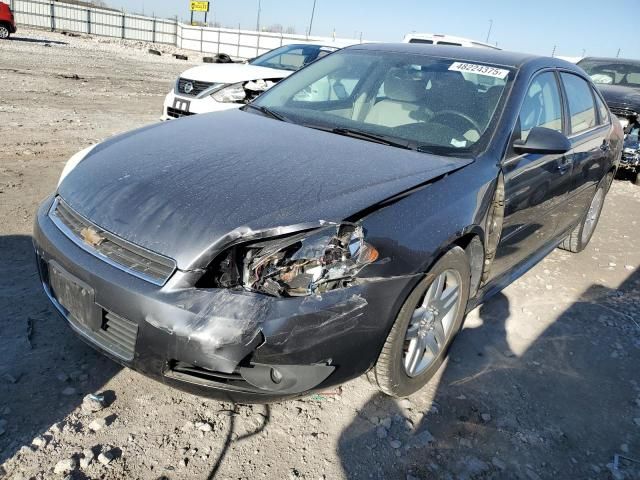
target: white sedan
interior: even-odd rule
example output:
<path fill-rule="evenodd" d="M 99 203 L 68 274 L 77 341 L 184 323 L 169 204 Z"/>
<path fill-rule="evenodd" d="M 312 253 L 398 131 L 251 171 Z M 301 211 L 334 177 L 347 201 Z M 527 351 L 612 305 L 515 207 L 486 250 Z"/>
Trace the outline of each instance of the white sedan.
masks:
<path fill-rule="evenodd" d="M 174 89 L 165 97 L 162 120 L 167 120 L 189 115 L 239 108 L 279 81 L 306 65 L 337 50 L 337 47 L 306 44 L 292 44 L 275 49 L 245 63 L 225 63 L 201 65 L 185 71 L 177 80 Z"/>

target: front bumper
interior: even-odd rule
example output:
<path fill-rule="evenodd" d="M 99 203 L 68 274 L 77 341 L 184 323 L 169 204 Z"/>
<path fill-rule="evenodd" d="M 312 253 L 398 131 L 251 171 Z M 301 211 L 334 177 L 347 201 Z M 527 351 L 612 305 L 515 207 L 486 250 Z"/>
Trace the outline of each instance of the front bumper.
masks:
<path fill-rule="evenodd" d="M 162 287 L 135 277 L 101 260 L 72 242 L 47 216 L 53 199 L 49 199 L 39 208 L 34 229 L 34 245 L 45 292 L 76 333 L 89 344 L 124 365 L 169 385 L 197 394 L 238 402 L 264 402 L 288 398 L 341 383 L 365 372 L 375 362 L 403 300 L 418 280 L 416 276 L 373 280 L 315 297 L 295 298 L 276 298 L 248 292 L 184 287 L 188 273 L 179 271 Z M 94 329 L 84 327 L 58 302 L 50 285 L 49 271 L 51 265 L 93 290 L 95 303 L 103 316 L 100 326 Z"/>
<path fill-rule="evenodd" d="M 208 113 L 235 109 L 240 108 L 243 104 L 233 103 L 222 103 L 215 100 L 208 94 L 201 98 L 181 95 L 176 95 L 173 89 L 165 97 L 161 119 L 163 121 L 179 118 L 196 114 Z"/>

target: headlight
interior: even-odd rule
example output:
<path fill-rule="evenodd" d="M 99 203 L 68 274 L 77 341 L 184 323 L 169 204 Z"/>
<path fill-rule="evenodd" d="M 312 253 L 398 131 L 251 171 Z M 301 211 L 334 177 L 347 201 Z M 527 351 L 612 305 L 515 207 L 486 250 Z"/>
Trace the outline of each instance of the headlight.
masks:
<path fill-rule="evenodd" d="M 226 87 L 219 90 L 211 95 L 213 99 L 219 102 L 224 103 L 236 103 L 244 101 L 246 98 L 246 92 L 243 86 L 243 83 L 238 83 Z"/>
<path fill-rule="evenodd" d="M 220 256 L 213 264 L 211 272 L 214 287 L 223 288 L 241 287 L 248 290 L 280 297 L 306 296 L 348 286 L 355 278 L 362 268 L 378 259 L 378 251 L 365 241 L 362 227 L 350 223 L 302 233 L 284 238 L 254 243 L 241 247 L 232 248 Z"/>
<path fill-rule="evenodd" d="M 97 146 L 93 145 L 88 147 L 73 155 L 67 162 L 64 167 L 58 182 L 58 187 L 69 173 Z"/>

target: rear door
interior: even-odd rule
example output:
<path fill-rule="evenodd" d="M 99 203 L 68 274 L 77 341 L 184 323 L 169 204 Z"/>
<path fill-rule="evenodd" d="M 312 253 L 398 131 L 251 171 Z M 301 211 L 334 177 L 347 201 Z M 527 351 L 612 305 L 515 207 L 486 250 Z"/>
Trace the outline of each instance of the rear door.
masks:
<path fill-rule="evenodd" d="M 503 162 L 503 171 L 505 187 L 505 208 L 502 233 L 492 268 L 492 277 L 498 276 L 525 259 L 553 239 L 559 215 L 571 184 L 571 176 L 572 168 L 570 154 L 518 154 L 511 149 Z M 563 103 L 561 91 L 557 75 L 554 71 L 548 70 L 535 76 L 528 87 L 510 143 L 520 139 L 525 140 L 533 127 L 545 127 L 565 133 Z"/>
<path fill-rule="evenodd" d="M 609 136 L 611 127 L 609 115 L 605 108 L 598 108 L 599 97 L 590 84 L 583 78 L 573 73 L 564 72 L 560 74 L 565 95 L 568 118 L 569 137 L 573 147 L 572 160 L 573 166 L 572 183 L 564 215 L 559 217 L 558 234 L 569 230 L 582 220 L 595 193 L 597 184 L 605 174 L 608 162 L 607 158 L 610 154 Z"/>

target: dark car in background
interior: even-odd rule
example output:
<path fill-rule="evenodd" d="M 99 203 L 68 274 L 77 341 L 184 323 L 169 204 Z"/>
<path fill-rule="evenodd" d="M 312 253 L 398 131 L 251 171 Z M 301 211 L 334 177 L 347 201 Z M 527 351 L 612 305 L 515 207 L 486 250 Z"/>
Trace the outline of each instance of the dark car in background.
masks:
<path fill-rule="evenodd" d="M 601 92 L 611 111 L 619 118 L 626 133 L 637 137 L 640 126 L 640 60 L 613 58 L 603 58 L 587 57 L 577 64 L 586 71 Z M 638 174 L 640 170 L 640 150 L 634 146 L 638 143 L 631 139 L 625 146 L 620 167 L 632 173 L 635 183 L 640 185 L 640 178 Z"/>
<path fill-rule="evenodd" d="M 33 240 L 44 291 L 78 336 L 116 361 L 168 384 L 195 393 L 244 402 L 274 401 L 339 384 L 366 372 L 370 381 L 388 395 L 405 396 L 416 392 L 436 373 L 467 312 L 523 274 L 557 246 L 576 253 L 585 248 L 593 234 L 622 149 L 622 129 L 583 70 L 561 60 L 484 49 L 406 44 L 372 44 L 346 48 L 301 69 L 240 110 L 187 117 L 116 136 L 73 157 L 54 193 L 38 209 Z M 329 89 L 333 94 L 308 95 Z"/>
<path fill-rule="evenodd" d="M 0 2 L 0 40 L 9 38 L 11 34 L 15 33 L 17 29 L 13 13 L 9 5 L 5 3 Z"/>

